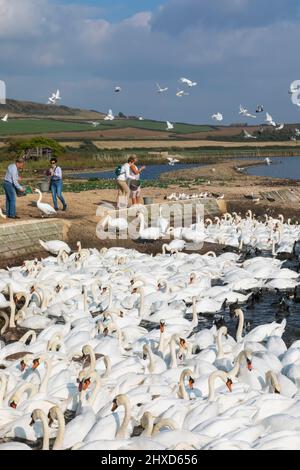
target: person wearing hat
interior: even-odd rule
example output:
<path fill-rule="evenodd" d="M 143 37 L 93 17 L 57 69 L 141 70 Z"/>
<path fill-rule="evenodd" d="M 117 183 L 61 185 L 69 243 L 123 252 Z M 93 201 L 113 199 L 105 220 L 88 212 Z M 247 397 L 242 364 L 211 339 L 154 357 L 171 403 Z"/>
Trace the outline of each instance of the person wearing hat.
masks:
<path fill-rule="evenodd" d="M 17 191 L 23 193 L 27 190 L 19 184 L 19 170 L 22 170 L 24 166 L 24 161 L 23 157 L 19 157 L 14 163 L 9 165 L 4 179 L 3 185 L 5 193 L 6 199 L 6 214 L 7 218 L 17 219 L 21 217 L 16 216 L 16 195 Z"/>

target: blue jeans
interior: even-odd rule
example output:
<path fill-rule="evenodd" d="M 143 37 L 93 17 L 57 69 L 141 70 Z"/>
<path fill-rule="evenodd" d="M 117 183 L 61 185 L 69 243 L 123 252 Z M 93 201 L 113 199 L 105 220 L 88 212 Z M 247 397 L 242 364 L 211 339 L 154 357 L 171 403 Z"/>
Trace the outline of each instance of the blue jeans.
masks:
<path fill-rule="evenodd" d="M 60 180 L 52 180 L 51 183 L 51 187 L 53 202 L 55 210 L 58 210 L 57 199 L 58 198 L 61 202 L 62 203 L 64 208 L 66 207 L 66 203 L 62 195 L 62 190 L 63 186 L 62 179 L 58 179 Z"/>
<path fill-rule="evenodd" d="M 14 186 L 11 182 L 4 181 L 3 185 L 6 197 L 6 213 L 7 217 L 15 217 L 16 215 L 16 191 Z"/>

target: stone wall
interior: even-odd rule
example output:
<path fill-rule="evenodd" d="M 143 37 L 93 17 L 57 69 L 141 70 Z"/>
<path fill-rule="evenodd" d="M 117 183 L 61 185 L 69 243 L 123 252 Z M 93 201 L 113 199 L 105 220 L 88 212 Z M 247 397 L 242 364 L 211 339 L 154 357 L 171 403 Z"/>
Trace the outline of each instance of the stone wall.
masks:
<path fill-rule="evenodd" d="M 30 259 L 34 255 L 42 251 L 39 243 L 39 239 L 47 241 L 56 239 L 59 240 L 67 240 L 69 227 L 68 223 L 65 220 L 51 219 L 45 220 L 21 221 L 9 223 L 0 223 L 0 263 L 1 267 L 5 267 L 7 265 L 13 265 L 14 263 L 21 262 L 26 259 Z"/>

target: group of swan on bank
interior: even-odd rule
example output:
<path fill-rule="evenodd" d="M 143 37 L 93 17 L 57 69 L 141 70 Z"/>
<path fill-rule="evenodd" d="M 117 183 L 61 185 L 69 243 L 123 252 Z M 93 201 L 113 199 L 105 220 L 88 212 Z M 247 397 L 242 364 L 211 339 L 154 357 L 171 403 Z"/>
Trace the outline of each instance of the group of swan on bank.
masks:
<path fill-rule="evenodd" d="M 97 250 L 82 249 L 80 242 L 74 254 L 62 241 L 42 242 L 44 248 L 56 255 L 40 260 L 25 261 L 23 266 L 1 271 L 0 290 L 0 312 L 5 325 L 1 326 L 0 357 L 0 449 L 30 449 L 39 437 L 43 437 L 43 449 L 49 449 L 49 438 L 55 438 L 54 449 L 261 449 L 300 448 L 300 346 L 297 340 L 288 349 L 282 337 L 287 322 L 272 322 L 257 326 L 245 335 L 243 305 L 255 287 L 288 289 L 299 284 L 298 274 L 282 266 L 282 260 L 257 257 L 240 263 L 238 254 L 228 252 L 218 257 L 212 252 L 205 255 L 178 253 L 172 256 L 165 254 L 153 256 L 119 248 Z M 222 308 L 224 301 L 233 306 L 232 314 L 238 321 L 237 337 L 228 336 L 227 326 L 199 329 L 199 314 L 213 314 Z M 133 429 L 139 425 L 145 430 L 137 437 L 132 437 Z M 73 418 L 66 424 L 64 416 L 66 410 Z M 140 325 L 142 321 L 150 322 L 151 329 Z"/>

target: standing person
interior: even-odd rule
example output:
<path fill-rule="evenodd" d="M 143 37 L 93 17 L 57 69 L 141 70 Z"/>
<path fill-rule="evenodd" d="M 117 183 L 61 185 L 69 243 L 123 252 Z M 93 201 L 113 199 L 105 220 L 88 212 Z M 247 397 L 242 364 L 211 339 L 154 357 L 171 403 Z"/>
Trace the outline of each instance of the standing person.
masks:
<path fill-rule="evenodd" d="M 3 185 L 6 197 L 6 217 L 14 219 L 20 219 L 16 214 L 16 192 L 19 191 L 24 193 L 26 189 L 22 187 L 19 183 L 19 170 L 22 170 L 24 166 L 24 159 L 21 157 L 16 160 L 16 162 L 9 165 L 6 173 Z"/>
<path fill-rule="evenodd" d="M 132 205 L 139 204 L 141 204 L 141 187 L 140 176 L 143 171 L 146 167 L 142 166 L 139 170 L 137 166 L 138 160 L 136 156 L 131 163 L 130 166 L 130 181 L 129 179 L 130 196 L 132 201 Z"/>
<path fill-rule="evenodd" d="M 132 162 L 132 157 L 130 157 L 126 163 L 117 167 L 115 173 L 117 177 L 116 182 L 118 191 L 117 196 L 117 209 L 123 209 L 128 207 L 128 201 L 130 194 L 130 190 L 127 183 L 130 177 L 130 165 Z"/>
<path fill-rule="evenodd" d="M 55 210 L 58 211 L 58 205 L 57 198 L 60 200 L 63 206 L 63 211 L 66 211 L 67 207 L 67 205 L 62 195 L 63 184 L 62 179 L 62 171 L 61 167 L 57 166 L 57 159 L 55 158 L 50 159 L 51 167 L 47 173 L 50 177 L 50 184 L 52 195 L 54 207 Z"/>

